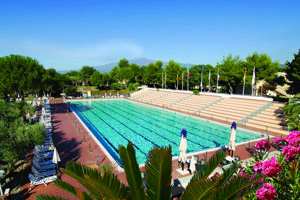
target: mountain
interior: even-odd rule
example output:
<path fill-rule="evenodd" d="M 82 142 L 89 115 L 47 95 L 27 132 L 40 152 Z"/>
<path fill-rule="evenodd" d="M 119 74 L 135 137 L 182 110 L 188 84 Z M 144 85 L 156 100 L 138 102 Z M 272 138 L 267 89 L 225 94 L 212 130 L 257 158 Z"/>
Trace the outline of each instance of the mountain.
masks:
<path fill-rule="evenodd" d="M 150 59 L 146 58 L 138 58 L 134 59 L 128 60 L 129 64 L 134 63 L 140 66 L 140 67 L 149 65 L 151 63 L 155 63 L 159 60 Z M 94 68 L 99 71 L 103 73 L 106 72 L 110 72 L 113 67 L 118 65 L 118 63 L 119 61 L 115 62 L 113 62 L 96 66 L 91 66 Z M 180 66 L 183 67 L 190 67 L 194 66 L 194 64 L 186 63 L 180 63 Z M 59 73 L 63 74 L 68 72 L 72 70 L 69 70 L 60 70 Z M 161 61 L 163 62 L 163 66 L 161 67 L 165 68 L 165 66 L 169 63 L 165 61 Z M 73 69 L 73 70 L 78 71 L 80 71 L 81 67 L 80 69 Z"/>
<path fill-rule="evenodd" d="M 128 60 L 129 64 L 134 63 L 140 66 L 140 67 L 149 65 L 151 63 L 155 63 L 159 60 L 155 60 L 146 58 L 135 58 L 137 59 Z M 103 73 L 104 72 L 110 72 L 113 67 L 118 65 L 119 60 L 118 62 L 114 62 L 97 66 L 93 66 L 95 69 Z M 189 67 L 194 66 L 194 64 L 184 63 L 180 63 L 180 66 L 183 67 Z M 168 63 L 169 62 L 161 61 L 163 62 L 163 66 L 161 67 L 165 68 L 165 67 Z"/>

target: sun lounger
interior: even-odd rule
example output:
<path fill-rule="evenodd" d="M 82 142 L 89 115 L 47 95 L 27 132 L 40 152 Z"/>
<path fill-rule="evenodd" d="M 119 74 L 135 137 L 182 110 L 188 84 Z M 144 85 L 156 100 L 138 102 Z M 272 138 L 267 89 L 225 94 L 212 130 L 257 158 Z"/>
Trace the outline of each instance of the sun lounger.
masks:
<path fill-rule="evenodd" d="M 36 163 L 38 163 L 39 166 L 41 166 L 54 164 L 56 163 L 53 163 L 52 159 L 50 160 L 45 161 L 41 160 L 39 160 L 34 157 L 33 161 Z"/>
<path fill-rule="evenodd" d="M 43 161 L 48 160 L 53 158 L 53 151 L 49 152 L 46 152 L 42 153 L 34 152 L 34 155 L 37 160 L 39 160 Z"/>
<path fill-rule="evenodd" d="M 32 172 L 35 170 L 41 173 L 42 172 L 50 171 L 51 170 L 55 170 L 56 168 L 56 164 L 52 163 L 54 164 L 44 165 L 42 165 L 42 166 L 37 163 L 39 162 L 33 161 L 34 165 L 33 167 L 32 165 Z"/>
<path fill-rule="evenodd" d="M 50 176 L 56 175 L 56 173 L 57 173 L 55 169 L 44 171 L 39 171 L 34 167 L 31 168 L 32 174 L 34 176 L 40 178 L 44 178 Z"/>
<path fill-rule="evenodd" d="M 30 176 L 28 176 L 30 180 L 30 191 L 32 187 L 32 186 L 36 185 L 45 184 L 43 185 L 47 186 L 46 184 L 50 182 L 52 182 L 57 179 L 57 175 L 54 175 L 46 177 L 36 177 L 31 174 L 28 175 Z"/>
<path fill-rule="evenodd" d="M 40 162 L 35 159 L 33 159 L 33 164 L 35 168 L 39 171 L 48 171 L 52 169 L 55 169 L 56 168 L 56 164 L 52 162 L 53 163 L 49 162 L 48 163 L 48 164 L 43 165 L 43 162 Z"/>
<path fill-rule="evenodd" d="M 50 140 L 45 140 L 45 141 L 44 145 L 48 145 L 53 146 L 53 142 L 52 139 Z"/>
<path fill-rule="evenodd" d="M 54 150 L 54 147 L 51 145 L 36 145 L 34 149 L 35 152 L 40 153 L 52 151 Z"/>
<path fill-rule="evenodd" d="M 48 124 L 44 124 L 45 129 L 51 129 L 52 131 L 53 128 L 51 124 L 52 123 L 46 123 Z"/>
<path fill-rule="evenodd" d="M 48 135 L 48 133 L 45 137 L 45 140 L 48 140 L 52 139 L 52 134 Z"/>
<path fill-rule="evenodd" d="M 51 134 L 52 135 L 51 131 L 53 130 L 51 129 L 45 129 L 46 134 L 49 134 L 47 135 Z"/>

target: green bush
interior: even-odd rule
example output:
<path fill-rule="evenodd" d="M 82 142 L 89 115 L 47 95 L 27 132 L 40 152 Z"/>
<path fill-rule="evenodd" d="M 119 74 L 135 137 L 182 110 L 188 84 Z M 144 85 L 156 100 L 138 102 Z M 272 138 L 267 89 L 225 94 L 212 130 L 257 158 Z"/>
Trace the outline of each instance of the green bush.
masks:
<path fill-rule="evenodd" d="M 110 85 L 110 89 L 113 90 L 119 90 L 120 88 L 118 83 L 113 83 Z"/>
<path fill-rule="evenodd" d="M 100 94 L 100 90 L 95 90 L 94 92 L 93 90 L 93 95 L 99 95 Z"/>
<path fill-rule="evenodd" d="M 193 94 L 199 95 L 199 91 L 197 90 L 193 90 Z"/>
<path fill-rule="evenodd" d="M 63 92 L 67 94 L 67 96 L 75 96 L 76 90 L 77 92 L 77 87 L 75 86 L 69 86 L 65 88 L 64 87 Z"/>

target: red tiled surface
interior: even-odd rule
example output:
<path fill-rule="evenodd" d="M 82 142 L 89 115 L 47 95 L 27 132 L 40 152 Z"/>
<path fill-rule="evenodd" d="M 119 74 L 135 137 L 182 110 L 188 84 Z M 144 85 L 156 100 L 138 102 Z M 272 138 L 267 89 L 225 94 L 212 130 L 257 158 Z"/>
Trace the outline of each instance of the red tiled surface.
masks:
<path fill-rule="evenodd" d="M 94 140 L 76 118 L 68 109 L 66 105 L 60 100 L 56 99 L 51 101 L 52 120 L 53 130 L 52 134 L 54 144 L 60 156 L 61 160 L 59 164 L 59 168 L 64 168 L 67 162 L 72 161 L 78 162 L 87 165 L 97 164 L 97 154 L 99 157 L 99 161 L 103 164 L 111 164 L 110 160 L 106 156 Z M 27 178 L 30 171 L 32 155 L 29 155 L 26 167 L 24 180 L 20 190 L 18 199 L 35 199 L 35 196 L 39 194 L 47 194 L 62 197 L 68 199 L 77 199 L 72 195 L 62 190 L 50 183 L 47 186 L 43 185 L 34 186 L 30 191 L 30 180 Z M 242 159 L 246 159 L 250 157 L 250 154 L 245 150 L 248 148 L 250 144 L 239 145 L 233 155 L 238 156 Z M 173 159 L 172 165 L 173 169 L 172 176 L 173 180 L 184 176 L 176 171 L 178 168 L 178 161 Z M 72 184 L 82 189 L 84 188 L 72 178 L 64 174 L 60 176 L 61 180 L 62 180 Z M 118 177 L 123 183 L 127 184 L 125 174 L 124 172 L 118 173 L 115 169 L 114 171 L 118 176 Z M 207 155 L 208 159 L 216 152 L 208 152 Z M 205 158 L 206 153 L 198 155 L 200 159 Z M 250 145 L 254 147 L 255 142 Z"/>

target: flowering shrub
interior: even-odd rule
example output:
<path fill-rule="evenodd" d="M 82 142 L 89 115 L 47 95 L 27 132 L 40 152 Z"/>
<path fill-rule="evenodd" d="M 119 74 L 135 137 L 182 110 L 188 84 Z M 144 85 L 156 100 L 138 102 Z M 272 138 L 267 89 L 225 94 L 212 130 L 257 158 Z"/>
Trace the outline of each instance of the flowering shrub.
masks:
<path fill-rule="evenodd" d="M 263 200 L 267 200 L 274 199 L 275 194 L 276 196 L 276 191 L 274 187 L 274 186 L 269 183 L 264 183 L 262 188 L 256 191 L 256 195 L 259 199 Z"/>
<path fill-rule="evenodd" d="M 248 199 L 300 199 L 300 168 L 299 164 L 300 156 L 300 135 L 299 131 L 293 131 L 287 136 L 283 138 L 277 138 L 273 140 L 275 141 L 270 144 L 269 139 L 264 139 L 260 141 L 256 144 L 254 149 L 249 147 L 253 156 L 254 160 L 250 165 L 243 169 L 244 173 L 248 173 L 252 178 L 260 174 L 264 174 L 264 181 L 258 182 L 250 187 L 260 188 L 253 194 L 248 195 Z M 281 152 L 274 157 L 267 159 L 268 153 L 271 146 Z"/>
<path fill-rule="evenodd" d="M 256 161 L 256 162 L 253 166 L 254 171 L 258 174 L 261 174 L 263 167 L 262 169 L 263 161 Z"/>
<path fill-rule="evenodd" d="M 270 139 L 262 139 L 262 140 L 258 142 L 255 146 L 255 150 L 257 151 L 262 150 L 269 150 L 271 146 L 269 140 Z"/>
<path fill-rule="evenodd" d="M 289 162 L 290 162 L 295 159 L 296 155 L 299 154 L 300 151 L 300 147 L 295 148 L 294 146 L 288 145 L 287 146 L 283 146 L 282 151 L 282 155 L 286 156 L 286 161 Z"/>
<path fill-rule="evenodd" d="M 274 177 L 282 168 L 281 164 L 278 163 L 275 157 L 272 157 L 271 160 L 264 162 L 262 167 L 263 171 L 264 174 L 269 177 Z"/>
<path fill-rule="evenodd" d="M 296 131 L 294 131 L 290 133 L 286 138 L 286 140 L 291 146 L 298 147 L 300 140 L 300 132 Z"/>

